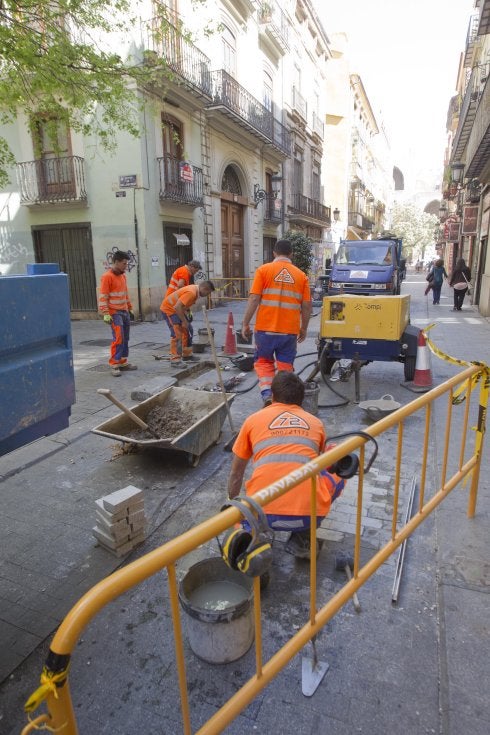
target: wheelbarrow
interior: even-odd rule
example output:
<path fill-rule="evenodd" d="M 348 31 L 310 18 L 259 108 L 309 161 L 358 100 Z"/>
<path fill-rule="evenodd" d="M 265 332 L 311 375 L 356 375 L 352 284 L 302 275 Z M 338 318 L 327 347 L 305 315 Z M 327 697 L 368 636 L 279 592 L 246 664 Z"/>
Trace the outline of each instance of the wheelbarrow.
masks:
<path fill-rule="evenodd" d="M 186 453 L 189 464 L 195 467 L 204 451 L 219 440 L 223 424 L 227 415 L 227 406 L 221 393 L 214 393 L 172 386 L 143 401 L 130 410 L 144 422 L 150 411 L 155 407 L 164 405 L 168 401 L 177 401 L 183 415 L 189 417 L 189 426 L 177 436 L 155 438 L 146 436 L 144 432 L 139 431 L 134 421 L 125 413 L 121 413 L 92 429 L 93 433 L 143 448 L 173 450 Z M 226 394 L 228 405 L 233 401 L 235 394 Z M 195 419 L 193 424 L 191 416 Z"/>

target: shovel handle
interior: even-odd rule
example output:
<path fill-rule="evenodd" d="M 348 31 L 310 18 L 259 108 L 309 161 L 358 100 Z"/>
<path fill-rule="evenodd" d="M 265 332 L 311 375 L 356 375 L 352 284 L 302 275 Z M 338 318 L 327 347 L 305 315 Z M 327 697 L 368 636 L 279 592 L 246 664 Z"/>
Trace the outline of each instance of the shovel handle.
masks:
<path fill-rule="evenodd" d="M 357 592 L 353 592 L 353 602 L 356 612 L 361 612 L 361 607 L 357 594 Z M 345 564 L 344 570 L 349 581 L 352 580 L 352 575 L 351 570 L 349 564 Z"/>
<path fill-rule="evenodd" d="M 100 394 L 103 395 L 107 398 L 119 408 L 127 415 L 137 424 L 142 428 L 149 431 L 153 435 L 155 436 L 155 434 L 145 422 L 135 414 L 127 407 L 118 400 L 112 393 L 109 389 L 101 388 L 96 391 Z"/>

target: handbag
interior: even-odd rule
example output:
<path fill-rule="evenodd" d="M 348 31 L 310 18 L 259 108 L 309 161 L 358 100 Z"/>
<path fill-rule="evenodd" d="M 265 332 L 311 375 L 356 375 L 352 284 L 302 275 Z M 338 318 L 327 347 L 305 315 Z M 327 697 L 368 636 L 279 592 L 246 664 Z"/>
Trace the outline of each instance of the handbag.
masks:
<path fill-rule="evenodd" d="M 432 282 L 434 278 L 434 274 L 432 270 L 428 275 L 427 274 L 426 281 L 428 281 L 430 283 Z"/>
<path fill-rule="evenodd" d="M 471 283 L 466 277 L 464 273 L 462 273 L 463 277 L 467 284 L 468 290 L 468 295 L 471 295 L 472 288 L 472 284 Z"/>

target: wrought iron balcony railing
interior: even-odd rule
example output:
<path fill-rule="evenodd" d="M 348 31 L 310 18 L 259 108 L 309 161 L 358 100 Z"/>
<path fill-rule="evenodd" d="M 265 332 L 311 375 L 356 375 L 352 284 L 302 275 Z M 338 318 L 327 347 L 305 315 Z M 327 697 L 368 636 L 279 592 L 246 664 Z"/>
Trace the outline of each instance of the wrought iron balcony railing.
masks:
<path fill-rule="evenodd" d="M 203 178 L 202 169 L 195 166 L 186 161 L 182 161 L 168 154 L 158 159 L 160 188 L 159 198 L 163 200 L 168 200 L 197 206 L 201 206 L 203 202 Z"/>
<path fill-rule="evenodd" d="M 358 211 L 348 211 L 348 225 L 359 228 L 366 231 L 372 231 L 375 224 L 374 220 L 369 217 Z"/>
<path fill-rule="evenodd" d="M 318 201 L 305 196 L 299 193 L 294 193 L 292 198 L 293 202 L 292 206 L 289 206 L 293 213 L 304 215 L 321 221 L 331 223 L 331 208 L 324 205 Z"/>
<path fill-rule="evenodd" d="M 318 136 L 322 141 L 324 138 L 324 124 L 321 119 L 317 114 L 318 113 L 312 112 L 312 129 L 314 133 L 318 135 Z"/>
<path fill-rule="evenodd" d="M 281 200 L 272 198 L 265 200 L 264 205 L 264 221 L 280 224 L 282 222 L 283 212 L 283 204 Z"/>
<path fill-rule="evenodd" d="M 206 96 L 211 97 L 212 85 L 209 58 L 194 45 L 185 34 L 159 17 L 154 17 L 146 24 L 147 40 L 147 47 L 149 51 L 155 53 L 165 61 L 167 67 L 173 72 L 179 76 L 194 88 Z M 151 62 L 151 56 L 147 55 L 147 63 Z"/>
<path fill-rule="evenodd" d="M 87 200 L 87 194 L 85 185 L 84 164 L 84 159 L 77 156 L 65 156 L 39 159 L 32 161 L 17 163 L 17 174 L 20 190 L 21 204 L 42 204 L 70 202 L 83 202 Z"/>
<path fill-rule="evenodd" d="M 288 47 L 288 41 L 289 29 L 287 19 L 285 14 L 276 2 L 262 2 L 259 9 L 259 23 L 267 28 L 274 39 L 283 51 L 286 51 Z"/>
<path fill-rule="evenodd" d="M 458 123 L 458 127 L 453 141 L 451 155 L 451 160 L 456 161 L 460 161 L 466 145 L 468 141 L 476 114 L 476 110 L 487 84 L 490 70 L 490 63 L 487 63 L 475 66 L 472 70 L 465 92 Z"/>
<path fill-rule="evenodd" d="M 307 120 L 307 104 L 305 99 L 296 87 L 292 87 L 292 106 L 294 110 L 296 110 L 305 121 Z"/>
<path fill-rule="evenodd" d="M 274 117 L 273 113 L 269 110 L 243 87 L 229 74 L 222 69 L 212 72 L 213 88 L 213 100 L 208 108 L 214 109 L 222 107 L 226 113 L 240 125 L 248 129 L 266 143 L 270 143 L 289 156 L 291 149 L 291 138 L 289 130 L 278 120 Z"/>

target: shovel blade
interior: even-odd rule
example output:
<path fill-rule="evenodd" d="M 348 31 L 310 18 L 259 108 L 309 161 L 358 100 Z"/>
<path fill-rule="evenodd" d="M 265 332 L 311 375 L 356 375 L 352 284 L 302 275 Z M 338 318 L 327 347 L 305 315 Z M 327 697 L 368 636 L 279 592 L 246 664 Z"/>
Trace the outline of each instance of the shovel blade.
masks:
<path fill-rule="evenodd" d="M 304 656 L 302 658 L 302 692 L 304 696 L 311 697 L 315 692 L 327 672 L 329 668 L 329 664 L 325 662 L 316 661 L 312 658 Z"/>

